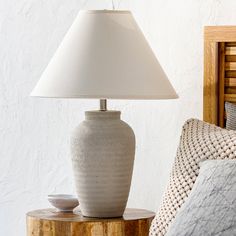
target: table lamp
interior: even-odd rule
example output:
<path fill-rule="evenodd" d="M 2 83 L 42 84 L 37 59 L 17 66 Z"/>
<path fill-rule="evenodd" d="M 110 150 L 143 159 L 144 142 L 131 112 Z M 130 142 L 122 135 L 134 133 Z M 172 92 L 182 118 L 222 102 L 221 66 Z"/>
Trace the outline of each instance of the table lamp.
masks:
<path fill-rule="evenodd" d="M 89 217 L 119 217 L 123 215 L 127 203 L 131 182 L 135 152 L 135 137 L 133 131 L 129 125 L 120 119 L 120 111 L 107 110 L 107 99 L 173 99 L 178 97 L 141 31 L 134 19 L 130 11 L 104 10 L 91 10 L 87 11 L 80 11 L 78 15 L 33 91 L 31 96 L 59 98 L 87 98 L 100 99 L 100 109 L 96 111 L 85 111 L 85 119 L 74 131 L 71 138 L 71 145 L 72 161 L 76 190 L 80 204 L 82 215 Z"/>

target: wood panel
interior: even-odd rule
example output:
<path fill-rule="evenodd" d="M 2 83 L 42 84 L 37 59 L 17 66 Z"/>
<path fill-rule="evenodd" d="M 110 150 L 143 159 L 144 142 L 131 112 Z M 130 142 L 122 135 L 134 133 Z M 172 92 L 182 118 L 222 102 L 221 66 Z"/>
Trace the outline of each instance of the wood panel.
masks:
<path fill-rule="evenodd" d="M 222 66 L 224 66 L 225 70 L 225 75 L 222 79 L 223 82 L 224 80 L 224 98 L 220 98 L 221 103 L 230 102 L 236 103 L 236 78 L 232 78 L 228 77 L 228 74 L 230 73 L 226 73 L 227 72 L 234 73 L 236 70 L 236 42 L 228 42 L 224 45 L 226 45 L 225 50 L 225 63 L 222 63 Z M 224 115 L 221 115 L 222 119 L 224 119 L 224 121 L 226 121 L 227 115 L 225 109 L 224 111 Z M 220 125 L 223 127 L 224 127 L 224 125 Z"/>
<path fill-rule="evenodd" d="M 226 50 L 225 54 L 228 55 L 235 55 L 236 53 L 236 47 L 234 46 L 228 46 L 227 48 L 226 46 Z"/>
<path fill-rule="evenodd" d="M 204 92 L 204 96 L 203 100 L 204 104 L 203 115 L 204 120 L 209 123 L 218 124 L 218 78 L 216 81 L 217 73 L 218 47 L 217 43 L 209 41 L 210 40 L 205 40 L 204 45 Z"/>
<path fill-rule="evenodd" d="M 236 70 L 236 62 L 225 62 L 225 70 Z"/>
<path fill-rule="evenodd" d="M 226 76 L 225 81 L 225 86 L 230 87 L 236 87 L 236 78 L 227 78 Z"/>
<path fill-rule="evenodd" d="M 205 40 L 206 40 L 218 43 L 219 42 L 227 42 L 232 44 L 233 46 L 236 41 L 236 26 L 205 26 L 204 31 L 204 36 Z"/>
<path fill-rule="evenodd" d="M 236 42 L 227 42 L 227 44 L 226 42 L 227 46 L 232 46 L 236 47 Z"/>
<path fill-rule="evenodd" d="M 236 55 L 226 55 L 225 57 L 225 61 L 228 62 L 236 62 Z"/>
<path fill-rule="evenodd" d="M 204 33 L 204 100 L 203 119 L 208 122 L 224 127 L 225 125 L 225 111 L 224 106 L 226 101 L 232 102 L 236 102 L 236 26 L 206 26 Z"/>
<path fill-rule="evenodd" d="M 233 77 L 231 78 L 236 78 L 236 71 L 226 71 L 225 74 L 226 78 L 230 78 Z"/>
<path fill-rule="evenodd" d="M 225 94 L 236 94 L 236 87 L 231 86 L 229 87 L 230 86 L 225 86 L 224 91 Z"/>
<path fill-rule="evenodd" d="M 219 59 L 218 68 L 218 72 L 219 88 L 218 92 L 219 94 L 218 107 L 219 105 L 218 122 L 219 122 L 218 125 L 222 127 L 224 127 L 225 123 L 224 112 L 224 103 L 225 85 L 225 80 L 224 82 L 225 74 L 225 69 L 226 71 L 225 64 L 225 53 L 226 49 L 225 44 L 226 43 L 222 42 L 220 43 L 219 44 L 219 51 L 218 55 Z"/>
<path fill-rule="evenodd" d="M 230 102 L 236 103 L 236 94 L 225 94 L 224 99 L 225 101 Z"/>

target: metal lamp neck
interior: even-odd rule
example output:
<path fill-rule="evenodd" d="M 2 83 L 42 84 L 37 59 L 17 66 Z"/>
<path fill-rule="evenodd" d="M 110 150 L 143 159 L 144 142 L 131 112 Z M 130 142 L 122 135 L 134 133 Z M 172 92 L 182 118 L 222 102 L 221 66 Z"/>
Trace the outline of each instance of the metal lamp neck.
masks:
<path fill-rule="evenodd" d="M 107 111 L 107 100 L 105 99 L 100 99 L 100 111 Z"/>

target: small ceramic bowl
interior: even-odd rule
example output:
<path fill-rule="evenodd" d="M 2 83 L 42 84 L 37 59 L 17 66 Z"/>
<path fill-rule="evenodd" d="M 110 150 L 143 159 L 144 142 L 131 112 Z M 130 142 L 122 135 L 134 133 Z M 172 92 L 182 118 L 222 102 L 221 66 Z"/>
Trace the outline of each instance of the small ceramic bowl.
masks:
<path fill-rule="evenodd" d="M 63 194 L 51 194 L 53 195 L 48 195 L 48 200 L 54 207 L 58 209 L 58 211 L 65 212 L 72 212 L 74 208 L 78 206 L 79 204 L 77 197 L 73 195 Z"/>

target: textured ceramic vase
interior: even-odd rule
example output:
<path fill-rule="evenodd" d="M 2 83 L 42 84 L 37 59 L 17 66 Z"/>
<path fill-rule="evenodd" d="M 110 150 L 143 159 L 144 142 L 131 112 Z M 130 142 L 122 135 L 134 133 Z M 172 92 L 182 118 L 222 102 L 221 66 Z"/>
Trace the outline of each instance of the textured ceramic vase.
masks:
<path fill-rule="evenodd" d="M 135 137 L 133 131 L 128 124 L 120 120 L 120 111 L 89 111 L 85 113 L 85 119 L 75 130 L 71 139 L 72 159 L 76 189 L 82 213 L 84 216 L 104 218 L 107 217 L 119 217 L 123 215 L 127 203 L 130 187 L 133 169 L 135 149 Z"/>

